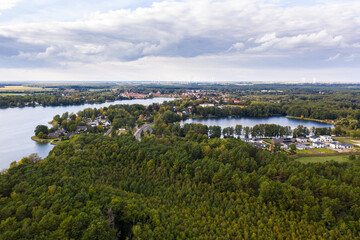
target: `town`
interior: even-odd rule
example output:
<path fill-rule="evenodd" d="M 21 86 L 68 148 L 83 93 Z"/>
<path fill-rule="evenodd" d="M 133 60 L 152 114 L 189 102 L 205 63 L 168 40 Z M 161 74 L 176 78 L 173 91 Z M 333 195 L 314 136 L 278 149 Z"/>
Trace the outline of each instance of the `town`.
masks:
<path fill-rule="evenodd" d="M 284 151 L 293 150 L 291 151 L 300 150 L 313 150 L 313 152 L 317 152 L 320 149 L 327 149 L 331 150 L 335 152 L 350 152 L 349 150 L 353 149 L 355 145 L 348 143 L 342 143 L 333 140 L 332 136 L 326 135 L 322 135 L 320 136 L 299 137 L 295 138 L 274 138 L 270 140 L 269 139 L 253 138 L 241 138 L 242 140 L 255 146 L 260 147 L 264 149 L 274 150 L 275 149 L 280 149 Z"/>

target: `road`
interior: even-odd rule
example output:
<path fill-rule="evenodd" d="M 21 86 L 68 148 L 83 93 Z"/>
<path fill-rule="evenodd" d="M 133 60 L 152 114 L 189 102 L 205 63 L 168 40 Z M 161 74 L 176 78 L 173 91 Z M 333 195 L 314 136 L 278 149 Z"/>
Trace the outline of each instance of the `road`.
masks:
<path fill-rule="evenodd" d="M 136 140 L 141 141 L 140 136 L 141 136 L 141 132 L 146 131 L 149 127 L 153 125 L 153 123 L 148 123 L 150 124 L 146 124 L 136 131 L 134 135 L 136 139 Z"/>
<path fill-rule="evenodd" d="M 108 136 L 112 130 L 113 126 L 112 128 L 112 125 L 108 131 L 104 133 L 104 136 Z"/>

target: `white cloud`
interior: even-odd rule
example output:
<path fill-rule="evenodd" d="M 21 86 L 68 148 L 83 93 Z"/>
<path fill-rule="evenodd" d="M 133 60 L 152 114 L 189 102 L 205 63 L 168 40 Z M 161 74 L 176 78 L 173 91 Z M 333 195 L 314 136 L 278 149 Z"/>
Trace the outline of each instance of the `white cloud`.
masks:
<path fill-rule="evenodd" d="M 238 42 L 234 44 L 227 50 L 229 51 L 236 50 L 234 51 L 239 51 L 245 47 L 245 44 L 241 42 Z"/>
<path fill-rule="evenodd" d="M 333 61 L 339 58 L 341 55 L 340 53 L 337 54 L 328 58 L 326 61 Z"/>
<path fill-rule="evenodd" d="M 63 66 L 71 64 L 97 64 L 106 62 L 124 64 L 128 61 L 142 65 L 141 59 L 153 59 L 159 57 L 166 59 L 186 59 L 186 61 L 199 57 L 211 59 L 214 69 L 217 65 L 224 67 L 220 62 L 226 57 L 235 57 L 230 61 L 231 65 L 245 68 L 272 67 L 276 66 L 289 67 L 297 66 L 304 68 L 325 64 L 330 64 L 336 59 L 338 64 L 348 65 L 350 59 L 355 64 L 358 58 L 345 57 L 359 53 L 360 25 L 360 2 L 331 2 L 298 5 L 287 1 L 273 0 L 234 0 L 214 1 L 206 0 L 188 1 L 165 1 L 153 3 L 150 7 L 131 9 L 116 9 L 104 12 L 100 11 L 89 13 L 76 20 L 64 21 L 29 22 L 20 20 L 15 24 L 9 23 L 0 25 L 0 56 L 14 67 L 22 68 L 24 62 L 48 64 Z M 179 62 L 188 67 L 184 60 Z"/>
<path fill-rule="evenodd" d="M 0 0 L 0 10 L 4 10 L 12 8 L 19 2 L 23 0 Z"/>
<path fill-rule="evenodd" d="M 27 80 L 54 81 L 74 80 L 83 81 L 183 81 L 209 82 L 232 81 L 252 81 L 285 82 L 299 82 L 312 81 L 315 77 L 318 82 L 358 82 L 358 78 L 360 71 L 358 68 L 333 68 L 329 69 L 315 68 L 310 69 L 294 68 L 283 68 L 279 67 L 271 68 L 264 68 L 260 71 L 255 68 L 245 68 L 229 64 L 233 60 L 228 57 L 213 58 L 203 57 L 189 58 L 145 57 L 139 60 L 128 62 L 116 62 L 86 63 L 73 62 L 56 68 L 38 68 L 34 69 L 24 68 L 17 69 L 5 68 L 0 68 L 0 76 L 6 76 L 6 81 L 23 81 Z"/>
<path fill-rule="evenodd" d="M 345 45 L 343 36 L 339 35 L 334 37 L 325 30 L 322 30 L 319 32 L 308 34 L 300 34 L 295 36 L 287 37 L 277 37 L 275 33 L 267 34 L 260 38 L 255 40 L 255 43 L 260 43 L 261 45 L 255 47 L 247 50 L 250 52 L 256 52 L 268 50 L 273 49 L 284 49 L 293 50 L 297 48 L 308 49 L 319 49 L 323 48 L 334 47 L 339 48 Z"/>

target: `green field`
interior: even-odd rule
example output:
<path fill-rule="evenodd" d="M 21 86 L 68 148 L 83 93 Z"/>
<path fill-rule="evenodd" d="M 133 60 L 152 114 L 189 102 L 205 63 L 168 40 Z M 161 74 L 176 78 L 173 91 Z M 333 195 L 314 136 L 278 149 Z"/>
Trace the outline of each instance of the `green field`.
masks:
<path fill-rule="evenodd" d="M 20 93 L 1 93 L 0 91 L 0 96 L 23 96 L 26 94 Z"/>
<path fill-rule="evenodd" d="M 324 153 L 334 153 L 335 151 L 327 149 L 323 148 L 325 149 L 313 149 L 314 151 Z"/>
<path fill-rule="evenodd" d="M 34 92 L 45 92 L 52 91 L 52 89 L 48 88 L 36 87 L 18 86 L 5 86 L 0 88 L 0 93 L 17 93 Z"/>
<path fill-rule="evenodd" d="M 332 160 L 340 163 L 349 162 L 349 155 L 340 155 L 336 156 L 317 156 L 301 157 L 295 160 L 303 163 L 323 163 L 328 161 L 332 161 Z"/>
<path fill-rule="evenodd" d="M 306 153 L 311 154 L 312 152 L 308 150 L 296 150 L 296 153 L 300 154 L 301 153 Z"/>

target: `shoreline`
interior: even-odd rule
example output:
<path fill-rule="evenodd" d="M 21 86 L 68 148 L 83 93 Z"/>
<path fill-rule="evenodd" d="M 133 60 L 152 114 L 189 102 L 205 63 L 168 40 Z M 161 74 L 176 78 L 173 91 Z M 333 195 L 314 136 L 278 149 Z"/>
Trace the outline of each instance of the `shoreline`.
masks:
<path fill-rule="evenodd" d="M 233 117 L 235 116 L 221 117 L 212 116 L 206 117 L 191 117 L 193 116 L 181 121 L 185 121 L 189 119 L 200 119 L 204 120 L 209 119 L 213 119 L 230 118 L 239 119 L 244 118 L 263 119 L 263 118 L 267 119 L 273 117 L 285 117 L 291 119 L 301 120 L 306 121 L 310 121 L 322 123 L 332 125 L 334 126 L 334 122 L 332 122 L 324 120 L 308 118 L 304 118 L 292 116 L 286 115 L 270 115 L 272 116 L 264 117 Z"/>
<path fill-rule="evenodd" d="M 98 102 L 86 102 L 79 104 L 65 104 L 67 105 L 60 104 L 52 105 L 48 105 L 42 106 L 44 105 L 40 104 L 33 106 L 29 105 L 25 106 L 12 106 L 0 107 L 0 110 L 5 109 L 27 108 L 33 107 L 31 108 L 41 107 L 45 108 L 50 107 L 64 107 L 75 106 L 90 105 L 94 105 L 108 103 L 113 103 L 117 101 L 137 100 L 144 100 L 160 98 L 171 98 L 178 99 L 178 97 L 172 97 L 162 96 L 158 96 L 160 97 L 156 97 L 138 98 L 125 98 L 114 100 L 109 100 Z"/>
<path fill-rule="evenodd" d="M 36 136 L 32 136 L 31 139 L 36 142 L 43 144 L 45 144 L 49 143 L 53 145 L 56 145 L 60 143 L 68 141 L 68 140 L 59 141 L 58 139 L 43 139 L 39 138 Z"/>
<path fill-rule="evenodd" d="M 285 116 L 286 118 L 293 119 L 308 121 L 311 121 L 323 123 L 331 125 L 334 125 L 334 122 L 332 122 L 324 120 L 316 119 L 308 118 L 304 118 L 292 116 L 287 116 L 289 115 Z"/>
<path fill-rule="evenodd" d="M 31 139 L 36 142 L 44 144 L 51 142 L 50 141 L 46 139 L 42 139 L 36 136 L 32 136 Z"/>

